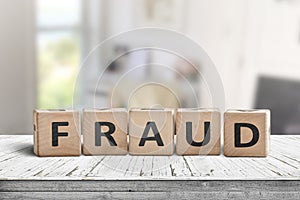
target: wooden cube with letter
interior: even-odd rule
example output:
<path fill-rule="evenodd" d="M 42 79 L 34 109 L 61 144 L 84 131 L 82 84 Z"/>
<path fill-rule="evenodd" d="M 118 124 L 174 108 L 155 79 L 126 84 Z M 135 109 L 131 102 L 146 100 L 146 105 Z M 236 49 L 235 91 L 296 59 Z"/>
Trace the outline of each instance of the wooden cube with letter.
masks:
<path fill-rule="evenodd" d="M 270 110 L 256 110 L 228 110 L 224 115 L 224 156 L 237 156 L 260 157 L 264 157 L 268 155 L 269 149 L 270 123 Z"/>
<path fill-rule="evenodd" d="M 80 128 L 81 130 L 80 121 L 80 113 L 76 111 L 68 110 L 34 110 L 34 153 L 39 156 L 79 156 L 81 153 L 81 135 Z"/>
<path fill-rule="evenodd" d="M 174 111 L 173 109 L 141 109 L 137 108 L 135 109 L 131 109 L 129 113 L 129 153 L 132 155 L 172 155 L 174 151 L 174 121 L 173 117 Z"/>
<path fill-rule="evenodd" d="M 221 125 L 220 118 L 220 112 L 216 109 L 178 109 L 176 116 L 176 154 L 181 155 L 220 155 L 220 138 L 221 134 L 220 129 Z"/>
<path fill-rule="evenodd" d="M 123 155 L 127 154 L 128 150 L 127 145 L 127 131 L 128 115 L 126 109 L 122 108 L 115 108 L 111 109 L 101 109 L 83 110 L 83 154 L 88 155 Z"/>

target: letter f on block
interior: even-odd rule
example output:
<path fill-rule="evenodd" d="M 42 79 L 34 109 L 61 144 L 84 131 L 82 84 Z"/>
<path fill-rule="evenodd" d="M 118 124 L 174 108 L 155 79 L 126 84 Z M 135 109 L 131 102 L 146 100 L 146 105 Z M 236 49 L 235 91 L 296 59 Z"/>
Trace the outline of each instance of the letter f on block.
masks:
<path fill-rule="evenodd" d="M 70 124 L 67 122 L 53 122 L 52 125 L 52 146 L 58 146 L 58 137 L 61 136 L 67 137 L 68 135 L 68 133 L 66 132 L 58 132 L 58 127 L 61 126 L 67 126 Z"/>

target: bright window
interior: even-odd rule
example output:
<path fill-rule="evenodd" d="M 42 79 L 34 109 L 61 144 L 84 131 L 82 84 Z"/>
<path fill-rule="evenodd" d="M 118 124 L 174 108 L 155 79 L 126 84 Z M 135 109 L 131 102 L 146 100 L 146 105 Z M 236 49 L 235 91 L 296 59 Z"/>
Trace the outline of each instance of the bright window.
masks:
<path fill-rule="evenodd" d="M 37 76 L 38 86 L 37 97 L 38 107 L 43 109 L 52 108 L 67 108 L 72 106 L 73 92 L 74 86 L 79 68 L 80 62 L 80 57 L 81 9 L 81 0 L 62 0 L 58 1 L 48 0 L 37 0 L 37 18 L 36 22 L 37 26 Z"/>

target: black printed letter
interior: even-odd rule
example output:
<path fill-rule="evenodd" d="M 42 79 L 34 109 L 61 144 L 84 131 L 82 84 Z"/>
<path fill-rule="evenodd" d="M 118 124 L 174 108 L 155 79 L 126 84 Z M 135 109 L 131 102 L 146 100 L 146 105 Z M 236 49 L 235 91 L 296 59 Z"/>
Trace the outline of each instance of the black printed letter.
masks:
<path fill-rule="evenodd" d="M 96 122 L 95 125 L 95 146 L 101 146 L 101 137 L 104 136 L 107 138 L 111 146 L 117 146 L 117 145 L 114 139 L 111 135 L 112 134 L 115 132 L 115 125 L 113 123 L 109 122 Z M 106 126 L 110 129 L 106 132 L 104 134 L 101 130 L 101 126 Z"/>
<path fill-rule="evenodd" d="M 235 123 L 234 131 L 235 137 L 235 147 L 249 147 L 254 145 L 258 142 L 259 136 L 259 131 L 257 127 L 255 125 L 247 123 Z M 241 143 L 241 127 L 245 127 L 250 128 L 253 134 L 252 140 L 250 142 L 246 143 Z"/>
<path fill-rule="evenodd" d="M 52 146 L 58 146 L 58 137 L 61 136 L 68 136 L 68 133 L 66 132 L 58 132 L 58 127 L 61 126 L 67 126 L 70 124 L 67 122 L 52 122 Z"/>
<path fill-rule="evenodd" d="M 193 146 L 197 146 L 198 147 L 203 146 L 209 143 L 210 139 L 210 122 L 204 122 L 204 138 L 202 142 L 197 142 L 193 141 L 192 134 L 192 122 L 186 122 L 186 140 L 188 143 L 189 144 Z"/>
<path fill-rule="evenodd" d="M 147 139 L 148 140 L 155 140 L 157 142 L 158 146 L 164 146 L 163 142 L 161 138 L 156 125 L 155 122 L 147 122 L 146 126 L 143 133 L 142 137 L 140 141 L 139 146 L 144 146 Z M 154 134 L 154 137 L 148 137 L 148 135 L 150 128 L 151 128 Z"/>

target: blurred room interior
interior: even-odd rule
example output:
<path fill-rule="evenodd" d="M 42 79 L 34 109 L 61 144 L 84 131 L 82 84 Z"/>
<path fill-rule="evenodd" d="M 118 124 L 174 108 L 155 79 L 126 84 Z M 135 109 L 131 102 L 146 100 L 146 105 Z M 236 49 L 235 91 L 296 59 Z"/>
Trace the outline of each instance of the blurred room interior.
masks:
<path fill-rule="evenodd" d="M 77 83 L 77 78 L 82 62 L 97 45 L 107 38 L 125 31 L 145 27 L 153 27 L 169 29 L 184 34 L 200 45 L 207 53 L 214 63 L 222 80 L 226 99 L 224 108 L 269 108 L 272 112 L 272 134 L 300 134 L 300 0 L 230 0 L 226 1 L 218 0 L 87 0 L 37 0 L 33 1 L 1 0 L 0 5 L 0 86 L 1 90 L 0 111 L 0 134 L 32 134 L 32 109 L 37 108 L 45 109 L 72 108 L 75 102 L 82 107 L 91 106 L 90 99 L 98 107 L 150 107 L 154 106 L 171 107 L 212 107 L 211 102 L 205 100 L 206 92 L 201 89 L 202 81 L 193 67 L 176 56 L 162 51 L 144 50 L 132 52 L 112 61 L 106 66 L 102 64 L 102 55 L 93 56 L 91 71 L 84 74 L 85 82 Z M 123 41 L 108 48 L 105 53 L 113 57 L 129 50 L 132 44 Z M 106 69 L 97 87 L 89 85 L 89 81 L 99 79 L 97 71 Z M 146 63 L 159 63 L 140 67 L 126 77 L 123 72 Z M 76 84 L 81 88 L 79 94 L 74 95 L 74 88 Z M 126 89 L 138 85 L 132 93 L 128 94 Z"/>

